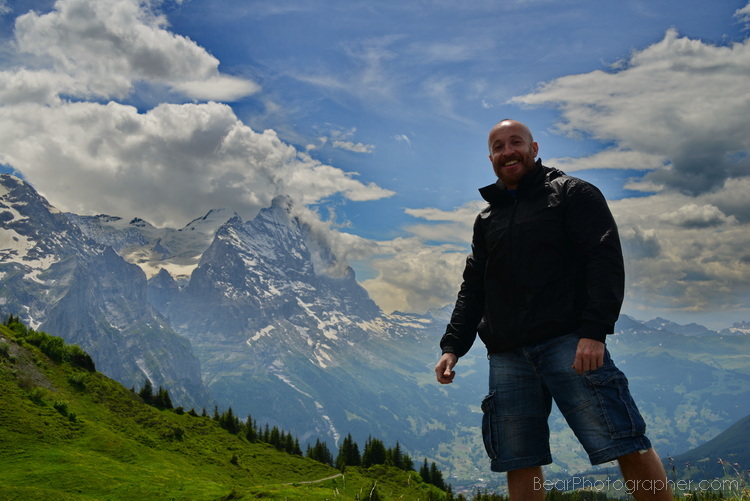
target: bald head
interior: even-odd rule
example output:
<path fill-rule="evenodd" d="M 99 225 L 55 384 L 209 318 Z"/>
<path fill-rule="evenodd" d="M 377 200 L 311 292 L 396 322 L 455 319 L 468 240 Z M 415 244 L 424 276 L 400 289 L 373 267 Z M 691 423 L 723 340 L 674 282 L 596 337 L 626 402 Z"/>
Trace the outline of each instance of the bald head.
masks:
<path fill-rule="evenodd" d="M 533 136 L 530 129 L 524 124 L 518 121 L 510 119 L 504 119 L 495 125 L 490 131 L 488 138 L 488 146 L 491 152 L 492 150 L 492 143 L 493 133 L 499 130 L 512 128 L 519 132 L 516 132 L 524 135 L 529 144 L 534 143 Z"/>

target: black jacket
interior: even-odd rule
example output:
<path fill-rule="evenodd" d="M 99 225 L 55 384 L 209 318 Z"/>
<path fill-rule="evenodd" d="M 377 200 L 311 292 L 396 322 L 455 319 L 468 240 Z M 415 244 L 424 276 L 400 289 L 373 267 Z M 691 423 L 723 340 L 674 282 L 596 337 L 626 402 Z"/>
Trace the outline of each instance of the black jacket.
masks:
<path fill-rule="evenodd" d="M 506 351 L 516 347 L 576 332 L 582 337 L 604 341 L 607 334 L 612 333 L 619 314 L 624 292 L 624 269 L 617 227 L 601 191 L 589 183 L 543 165 L 537 160 L 535 169 L 523 178 L 514 198 L 500 182 L 480 189 L 480 193 L 490 204 L 475 219 L 471 255 L 467 258 L 463 281 L 451 319 L 440 344 L 443 351 L 462 356 L 470 349 L 478 332 L 490 353 Z"/>

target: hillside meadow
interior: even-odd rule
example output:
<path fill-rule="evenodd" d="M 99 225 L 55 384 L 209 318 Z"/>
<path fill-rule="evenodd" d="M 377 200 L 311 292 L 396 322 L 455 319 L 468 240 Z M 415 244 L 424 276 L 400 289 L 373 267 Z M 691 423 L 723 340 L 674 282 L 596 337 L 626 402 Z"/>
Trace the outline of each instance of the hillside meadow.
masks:
<path fill-rule="evenodd" d="M 5 326 L 0 326 L 0 393 L 3 397 L 0 413 L 0 500 L 215 500 L 246 499 L 331 500 L 380 499 L 443 500 L 451 495 L 423 482 L 418 473 L 379 465 L 367 469 L 348 467 L 343 473 L 315 460 L 279 451 L 269 444 L 249 441 L 222 428 L 212 418 L 171 410 L 160 410 L 146 404 L 131 390 L 93 370 L 93 364 L 81 350 L 66 345 L 52 336 L 39 340 L 22 339 Z"/>

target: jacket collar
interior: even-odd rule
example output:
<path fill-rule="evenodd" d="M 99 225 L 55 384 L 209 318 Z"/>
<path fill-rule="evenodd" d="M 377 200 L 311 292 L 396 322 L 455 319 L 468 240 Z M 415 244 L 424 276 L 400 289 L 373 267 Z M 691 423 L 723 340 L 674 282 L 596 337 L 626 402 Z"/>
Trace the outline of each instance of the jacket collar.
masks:
<path fill-rule="evenodd" d="M 535 163 L 535 168 L 521 179 L 517 191 L 518 195 L 522 195 L 530 191 L 534 187 L 544 183 L 546 176 L 546 169 L 542 164 L 541 159 L 537 159 Z M 491 204 L 501 203 L 512 199 L 505 184 L 499 180 L 494 183 L 479 189 L 480 194 L 485 200 Z"/>

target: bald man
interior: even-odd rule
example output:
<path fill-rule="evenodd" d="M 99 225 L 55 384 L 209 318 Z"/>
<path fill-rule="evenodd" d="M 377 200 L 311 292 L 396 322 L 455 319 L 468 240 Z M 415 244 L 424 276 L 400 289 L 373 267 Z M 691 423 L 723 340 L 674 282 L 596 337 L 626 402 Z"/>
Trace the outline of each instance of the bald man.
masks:
<path fill-rule="evenodd" d="M 507 472 L 510 500 L 543 500 L 545 491 L 541 466 L 551 463 L 548 420 L 553 399 L 595 465 L 617 460 L 625 479 L 623 486 L 639 500 L 673 500 L 664 468 L 645 433 L 645 424 L 630 394 L 626 377 L 614 364 L 606 347 L 606 335 L 613 333 L 624 295 L 624 268 L 617 227 L 601 191 L 589 183 L 543 165 L 537 158 L 539 147 L 527 125 L 513 120 L 503 120 L 492 128 L 488 136 L 489 158 L 498 181 L 479 190 L 489 204 L 475 219 L 472 242 L 455 308 L 440 344 L 443 353 L 434 370 L 441 385 L 453 382 L 457 360 L 469 351 L 478 333 L 486 347 L 490 364 L 489 393 L 482 402 L 484 443 L 494 472 Z"/>

